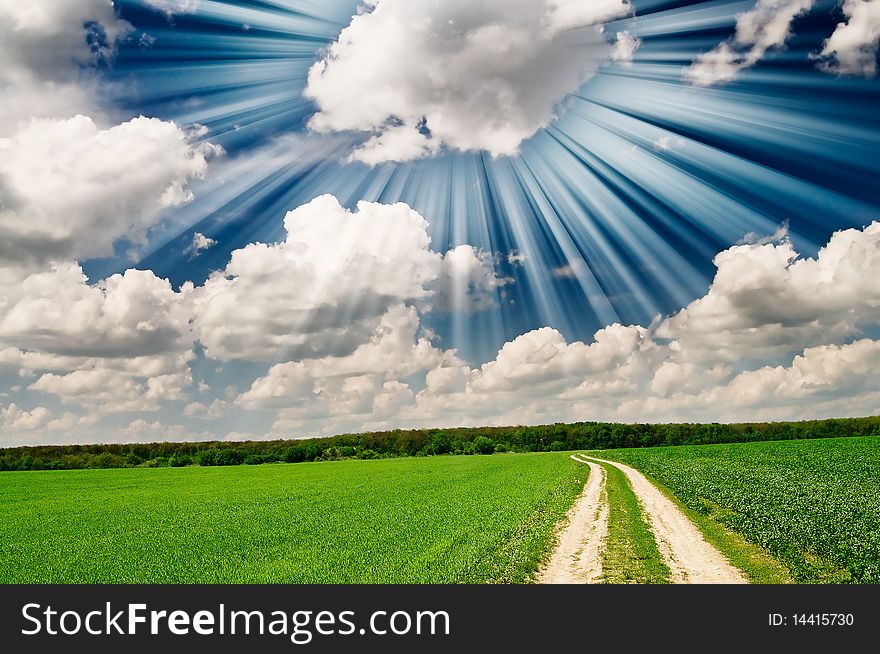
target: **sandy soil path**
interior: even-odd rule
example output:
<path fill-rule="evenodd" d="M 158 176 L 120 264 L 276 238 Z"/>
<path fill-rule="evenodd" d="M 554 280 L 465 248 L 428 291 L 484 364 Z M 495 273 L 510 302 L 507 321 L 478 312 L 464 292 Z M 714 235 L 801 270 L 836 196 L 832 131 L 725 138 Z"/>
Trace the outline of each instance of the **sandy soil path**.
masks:
<path fill-rule="evenodd" d="M 601 465 L 588 461 L 583 461 L 573 456 L 571 458 L 590 467 L 589 477 L 582 493 L 567 515 L 567 523 L 559 535 L 558 543 L 548 563 L 539 575 L 538 583 L 565 584 L 598 583 L 602 575 L 602 550 L 607 532 L 609 507 L 605 493 L 605 472 Z"/>
<path fill-rule="evenodd" d="M 643 505 L 649 524 L 654 532 L 658 547 L 671 573 L 670 580 L 674 583 L 749 583 L 740 571 L 732 566 L 718 550 L 707 542 L 699 530 L 684 514 L 681 510 L 638 471 L 624 464 L 578 455 L 573 458 L 589 465 L 599 462 L 615 466 L 627 476 L 635 493 Z"/>

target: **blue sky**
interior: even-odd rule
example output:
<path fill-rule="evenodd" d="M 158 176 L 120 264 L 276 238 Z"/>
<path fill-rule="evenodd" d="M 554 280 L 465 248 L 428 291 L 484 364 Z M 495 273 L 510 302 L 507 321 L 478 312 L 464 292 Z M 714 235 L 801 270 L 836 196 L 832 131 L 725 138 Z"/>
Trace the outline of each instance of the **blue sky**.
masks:
<path fill-rule="evenodd" d="M 535 423 L 568 420 L 758 420 L 876 413 L 878 394 L 869 363 L 880 358 L 877 342 L 878 244 L 880 97 L 877 75 L 878 0 L 725 2 L 446 2 L 381 0 L 372 7 L 353 2 L 161 0 L 36 1 L 35 12 L 3 7 L 0 87 L 10 101 L 0 115 L 0 324 L 0 445 L 20 443 L 293 436 L 404 426 Z"/>

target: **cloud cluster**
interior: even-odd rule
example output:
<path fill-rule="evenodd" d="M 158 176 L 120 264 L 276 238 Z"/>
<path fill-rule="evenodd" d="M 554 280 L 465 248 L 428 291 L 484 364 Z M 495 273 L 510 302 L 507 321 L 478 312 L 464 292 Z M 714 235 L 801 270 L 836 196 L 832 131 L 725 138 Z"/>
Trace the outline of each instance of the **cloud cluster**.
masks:
<path fill-rule="evenodd" d="M 612 325 L 596 333 L 593 344 L 567 343 L 560 333 L 547 327 L 525 334 L 502 347 L 495 359 L 474 370 L 465 366 L 429 372 L 426 388 L 417 394 L 412 408 L 401 412 L 415 424 L 434 421 L 509 424 L 562 420 L 745 420 L 874 411 L 878 382 L 873 374 L 880 352 L 880 342 L 863 336 L 880 322 L 880 222 L 863 229 L 837 232 L 815 258 L 799 258 L 789 241 L 734 246 L 714 258 L 718 271 L 708 293 L 654 327 Z"/>
<path fill-rule="evenodd" d="M 419 304 L 423 309 L 486 308 L 492 305 L 497 287 L 510 281 L 496 277 L 492 261 L 470 246 L 461 246 L 443 255 L 431 251 L 426 219 L 404 204 L 386 205 L 360 202 L 356 213 L 343 208 L 335 197 L 323 196 L 286 214 L 286 240 L 273 244 L 254 243 L 234 252 L 228 265 L 191 293 L 193 329 L 208 356 L 220 360 L 241 359 L 271 361 L 282 357 L 300 359 L 351 354 L 379 329 L 389 310 L 404 305 Z"/>
<path fill-rule="evenodd" d="M 220 151 L 214 145 L 194 143 L 192 136 L 173 123 L 140 117 L 107 129 L 100 129 L 91 118 L 79 115 L 65 120 L 34 119 L 9 138 L 0 139 L 0 186 L 4 198 L 0 210 L 0 258 L 8 262 L 18 259 L 42 261 L 63 258 L 85 259 L 113 254 L 113 244 L 123 236 L 135 243 L 142 241 L 148 229 L 156 223 L 162 210 L 189 202 L 192 197 L 186 186 L 188 181 L 204 176 L 210 158 Z"/>
<path fill-rule="evenodd" d="M 373 134 L 352 156 L 371 165 L 389 161 L 403 161 L 431 155 L 444 147 L 460 151 L 485 150 L 495 155 L 515 154 L 522 142 L 550 123 L 567 95 L 576 91 L 611 56 L 629 60 L 638 42 L 628 35 L 619 38 L 613 48 L 603 33 L 603 24 L 628 14 L 631 6 L 624 0 L 579 1 L 575 0 L 487 0 L 477 3 L 467 0 L 373 0 L 346 27 L 324 57 L 310 69 L 306 93 L 319 107 L 309 126 L 318 132 L 345 131 Z"/>
<path fill-rule="evenodd" d="M 131 270 L 97 281 L 86 279 L 79 260 L 111 254 L 121 241 L 138 244 L 168 209 L 190 201 L 189 183 L 203 176 L 218 149 L 200 142 L 204 133 L 152 118 L 110 119 L 95 102 L 93 65 L 113 55 L 115 42 L 129 30 L 106 0 L 34 0 L 0 6 L 0 263 L 0 371 L 21 395 L 0 408 L 2 434 L 61 433 L 93 425 L 106 413 L 151 413 L 131 421 L 122 438 L 184 437 L 182 425 L 162 426 L 160 411 L 175 403 L 185 416 L 216 420 L 238 411 L 270 416 L 279 435 L 415 425 L 555 422 L 561 420 L 735 420 L 875 412 L 880 393 L 875 372 L 880 359 L 880 224 L 836 233 L 815 258 L 800 258 L 783 230 L 769 239 L 750 238 L 716 256 L 717 273 L 707 293 L 673 315 L 646 326 L 613 324 L 597 332 L 591 342 L 570 342 L 552 326 L 536 329 L 504 344 L 492 360 L 476 366 L 441 346 L 422 322 L 433 312 L 465 313 L 493 308 L 513 281 L 496 273 L 498 255 L 462 245 L 444 253 L 432 251 L 425 218 L 407 206 L 360 203 L 354 211 L 325 195 L 286 214 L 283 241 L 251 244 L 232 253 L 229 263 L 201 285 L 175 288 L 149 271 Z M 573 91 L 608 57 L 628 63 L 639 40 L 623 31 L 609 43 L 601 25 L 630 11 L 622 0 L 503 2 L 380 0 L 356 17 L 310 74 L 309 91 L 321 109 L 311 124 L 317 131 L 362 131 L 368 140 L 354 156 L 368 163 L 415 158 L 446 148 L 507 154 L 552 119 L 566 93 Z M 812 0 L 763 0 L 737 19 L 737 35 L 694 64 L 694 83 L 722 82 L 786 42 L 794 19 L 810 8 Z M 846 0 L 843 22 L 824 48 L 825 66 L 841 74 L 872 74 L 877 41 L 876 0 Z M 193 382 L 197 352 L 201 363 L 249 369 L 252 377 L 218 397 Z M 149 1 L 165 13 L 193 11 L 195 2 Z M 187 249 L 193 257 L 215 243 L 198 232 Z M 654 144 L 660 152 L 681 146 L 665 136 Z M 560 279 L 579 275 L 575 266 L 552 271 Z M 511 252 L 508 264 L 522 263 L 523 254 Z"/>
<path fill-rule="evenodd" d="M 74 261 L 53 262 L 47 270 L 24 273 L 19 281 L 0 288 L 0 367 L 17 368 L 24 377 L 36 377 L 27 388 L 98 413 L 158 410 L 163 402 L 190 400 L 193 382 L 190 368 L 196 343 L 215 361 L 279 362 L 238 401 L 249 407 L 289 405 L 313 396 L 329 404 L 354 386 L 363 392 L 373 384 L 386 413 L 400 402 L 387 396 L 400 380 L 456 359 L 454 353 L 440 351 L 421 333 L 420 314 L 429 311 L 479 311 L 493 306 L 498 289 L 512 280 L 496 276 L 493 259 L 469 246 L 460 246 L 442 255 L 431 250 L 426 220 L 406 205 L 359 204 L 357 212 L 346 210 L 333 196 L 323 196 L 290 212 L 285 219 L 286 239 L 274 244 L 254 243 L 232 253 L 229 264 L 198 287 L 188 283 L 178 291 L 149 271 L 128 270 L 92 285 Z M 189 401 L 191 415 L 217 416 L 229 410 L 227 403 L 205 407 Z"/>
<path fill-rule="evenodd" d="M 706 86 L 733 80 L 741 70 L 751 67 L 761 60 L 769 50 L 781 48 L 792 35 L 791 26 L 796 18 L 808 12 L 814 4 L 814 0 L 758 0 L 754 8 L 736 16 L 736 31 L 734 36 L 709 51 L 698 56 L 691 66 L 685 70 L 685 78 L 695 85 Z"/>
<path fill-rule="evenodd" d="M 243 408 L 277 409 L 276 430 L 280 433 L 325 433 L 353 429 L 432 425 L 529 424 L 567 420 L 662 421 L 783 419 L 874 412 L 880 384 L 873 373 L 880 358 L 880 342 L 865 335 L 880 321 L 880 222 L 865 229 L 837 232 L 815 258 L 800 258 L 782 232 L 777 240 L 737 245 L 716 256 L 717 273 L 709 291 L 676 314 L 649 327 L 612 325 L 597 332 L 592 343 L 568 342 L 558 330 L 547 327 L 526 333 L 503 345 L 494 359 L 476 368 L 417 339 L 418 314 L 396 313 L 367 345 L 347 356 L 275 365 L 236 400 Z M 418 386 L 406 380 L 413 373 L 425 374 Z"/>
<path fill-rule="evenodd" d="M 875 77 L 877 70 L 877 55 L 880 42 L 880 0 L 845 0 L 842 7 L 846 20 L 837 25 L 834 32 L 824 43 L 821 53 L 824 68 L 834 73 L 844 75 L 860 75 L 866 77 Z"/>
<path fill-rule="evenodd" d="M 187 183 L 204 175 L 208 160 L 221 150 L 199 140 L 205 135 L 202 129 L 185 130 L 173 123 L 141 117 L 118 123 L 109 119 L 113 111 L 101 106 L 96 64 L 112 60 L 118 42 L 132 27 L 117 17 L 111 0 L 31 0 L 31 2 L 0 2 L 0 144 L 0 283 L 11 287 L 26 271 L 39 270 L 49 262 L 112 255 L 114 242 L 123 237 L 136 245 L 159 219 L 162 210 L 190 201 Z"/>
<path fill-rule="evenodd" d="M 27 2 L 4 0 L 0 5 L 0 93 L 4 99 L 0 106 L 0 137 L 15 130 L 20 122 L 36 117 L 51 118 L 66 118 L 80 112 L 94 115 L 100 112 L 95 98 L 98 81 L 89 72 L 95 65 L 112 58 L 117 40 L 131 30 L 131 26 L 116 16 L 112 0 L 31 0 Z"/>
<path fill-rule="evenodd" d="M 699 56 L 684 71 L 684 78 L 696 86 L 707 86 L 732 81 L 740 72 L 757 64 L 771 51 L 781 49 L 792 35 L 792 27 L 796 19 L 805 15 L 813 8 L 816 0 L 758 0 L 753 9 L 736 15 L 736 31 L 732 37 Z M 819 67 L 834 74 L 874 77 L 877 69 L 876 61 L 880 36 L 880 0 L 843 0 L 842 7 L 845 20 L 838 23 L 830 37 L 824 41 L 822 51 L 811 56 L 819 60 Z"/>
<path fill-rule="evenodd" d="M 99 413 L 127 411 L 156 411 L 160 400 L 179 399 L 192 380 L 187 366 L 193 357 L 187 316 L 181 295 L 174 292 L 167 281 L 158 279 L 152 272 L 129 270 L 94 285 L 88 283 L 78 263 L 55 263 L 50 270 L 28 275 L 20 283 L 0 290 L 0 366 L 17 368 L 25 378 L 37 374 L 37 379 L 28 385 L 29 390 L 52 394 L 66 403 L 88 408 Z"/>
<path fill-rule="evenodd" d="M 274 244 L 253 244 L 233 253 L 229 265 L 198 288 L 188 284 L 179 291 L 145 271 L 130 271 L 91 286 L 75 264 L 28 277 L 15 296 L 7 293 L 0 335 L 0 366 L 14 366 L 32 378 L 27 388 L 89 411 L 155 411 L 166 401 L 188 402 L 185 414 L 213 420 L 237 411 L 269 413 L 278 434 L 308 434 L 421 425 L 541 423 L 563 420 L 754 420 L 871 412 L 880 393 L 873 373 L 880 358 L 880 342 L 873 339 L 880 316 L 880 223 L 836 233 L 814 258 L 800 258 L 782 229 L 774 239 L 750 239 L 715 256 L 717 271 L 709 291 L 674 315 L 647 326 L 613 324 L 597 332 L 592 342 L 570 342 L 549 326 L 522 335 L 503 345 L 493 359 L 476 368 L 432 343 L 421 323 L 424 314 L 457 297 L 466 305 L 477 288 L 491 296 L 501 284 L 488 257 L 461 247 L 442 255 L 430 251 L 424 219 L 405 205 L 361 204 L 356 212 L 345 210 L 333 197 L 322 197 L 287 214 L 285 240 Z M 232 390 L 208 405 L 192 401 L 192 343 L 199 342 L 210 359 L 273 362 L 243 393 Z M 3 428 L 71 424 L 80 418 L 68 413 L 52 422 L 45 411 L 8 406 Z"/>
<path fill-rule="evenodd" d="M 136 246 L 161 218 L 163 211 L 191 201 L 188 183 L 204 175 L 210 159 L 221 150 L 201 141 L 205 130 L 185 130 L 174 123 L 142 117 L 121 121 L 110 119 L 115 112 L 102 106 L 98 66 L 112 61 L 118 41 L 129 33 L 132 26 L 118 18 L 111 0 L 31 0 L 27 2 L 0 2 L 0 227 L 0 370 L 17 370 L 27 392 L 49 394 L 72 406 L 87 408 L 93 416 L 114 411 L 154 411 L 162 401 L 181 397 L 191 382 L 188 365 L 193 356 L 187 315 L 182 312 L 183 298 L 151 272 L 130 270 L 92 285 L 77 262 L 87 258 L 112 255 L 119 239 Z M 5 430 L 44 428 L 51 432 L 86 424 L 91 421 L 68 411 L 52 421 L 45 406 L 26 411 L 10 404 L 4 411 Z"/>

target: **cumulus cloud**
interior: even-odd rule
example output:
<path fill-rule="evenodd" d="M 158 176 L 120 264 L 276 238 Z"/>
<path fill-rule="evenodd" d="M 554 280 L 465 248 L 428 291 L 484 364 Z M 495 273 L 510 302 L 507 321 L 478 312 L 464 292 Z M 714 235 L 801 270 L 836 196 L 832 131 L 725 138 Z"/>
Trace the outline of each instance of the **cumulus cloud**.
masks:
<path fill-rule="evenodd" d="M 112 58 L 117 40 L 131 30 L 131 26 L 118 18 L 110 0 L 33 0 L 26 2 L 4 0 L 0 5 L 0 90 L 4 98 L 0 106 L 0 137 L 17 128 L 19 121 L 37 116 L 49 118 L 66 118 L 79 112 L 97 112 L 95 96 L 98 81 L 88 74 L 88 68 Z"/>
<path fill-rule="evenodd" d="M 596 333 L 593 343 L 568 343 L 558 331 L 546 327 L 523 335 L 502 346 L 495 359 L 478 368 L 448 366 L 428 373 L 426 387 L 417 394 L 413 405 L 402 410 L 399 418 L 418 425 L 440 421 L 450 424 L 510 424 L 562 420 L 734 420 L 795 418 L 856 411 L 874 411 L 878 383 L 874 374 L 880 352 L 880 343 L 863 335 L 880 321 L 880 222 L 863 229 L 837 232 L 815 258 L 799 258 L 788 240 L 735 245 L 714 258 L 718 269 L 709 293 L 654 327 L 612 325 Z"/>
<path fill-rule="evenodd" d="M 192 380 L 188 372 L 150 378 L 144 381 L 118 370 L 96 368 L 84 370 L 78 370 L 62 375 L 47 373 L 40 376 L 28 389 L 54 395 L 65 403 L 87 408 L 95 414 L 122 412 L 147 412 L 159 410 L 161 401 L 180 400 Z"/>
<path fill-rule="evenodd" d="M 815 0 L 758 0 L 753 9 L 736 15 L 736 34 L 709 51 L 702 54 L 684 71 L 685 79 L 697 86 L 705 86 L 732 81 L 741 71 L 757 64 L 770 50 L 782 48 L 792 33 L 791 28 L 796 18 L 805 14 L 812 8 Z"/>
<path fill-rule="evenodd" d="M 401 381 L 414 374 L 461 364 L 453 351 L 442 351 L 434 347 L 426 338 L 418 336 L 419 318 L 415 308 L 402 305 L 391 307 L 382 318 L 368 341 L 348 355 L 283 363 L 272 366 L 267 374 L 254 382 L 249 390 L 235 400 L 242 407 L 252 409 L 270 408 L 281 409 L 274 429 L 279 430 L 307 425 L 318 431 L 337 430 L 348 426 L 352 428 L 394 417 L 400 408 L 412 403 L 414 394 L 409 385 Z"/>
<path fill-rule="evenodd" d="M 319 106 L 309 125 L 318 132 L 349 131 L 373 135 L 351 157 L 372 165 L 388 161 L 403 161 L 432 155 L 444 147 L 460 151 L 485 150 L 497 156 L 515 154 L 523 142 L 553 120 L 566 96 L 576 91 L 607 60 L 616 54 L 630 57 L 636 42 L 628 35 L 612 47 L 603 33 L 603 24 L 630 13 L 630 5 L 624 0 L 581 1 L 575 0 L 488 0 L 477 3 L 466 0 L 374 0 L 355 16 L 323 58 L 309 72 L 306 94 Z"/>
<path fill-rule="evenodd" d="M 647 421 L 792 419 L 875 412 L 880 384 L 874 372 L 880 362 L 880 342 L 867 335 L 880 321 L 880 222 L 861 229 L 836 232 L 815 258 L 800 258 L 782 228 L 773 240 L 756 238 L 723 251 L 714 259 L 718 270 L 708 292 L 677 313 L 650 326 L 613 324 L 598 331 L 591 342 L 568 342 L 558 330 L 547 327 L 528 332 L 503 345 L 493 359 L 477 368 L 424 342 L 417 356 L 417 314 L 398 311 L 367 345 L 348 356 L 276 365 L 236 401 L 245 408 L 278 409 L 275 430 L 282 433 L 328 433 L 343 430 L 397 426 L 524 424 L 582 420 Z M 423 385 L 407 382 L 409 374 L 425 375 Z"/>
<path fill-rule="evenodd" d="M 6 431 L 12 432 L 25 431 L 32 431 L 44 427 L 49 421 L 51 417 L 51 411 L 44 407 L 37 407 L 30 411 L 26 411 L 17 406 L 14 402 L 4 408 L 0 409 L 0 423 Z"/>
<path fill-rule="evenodd" d="M 43 260 L 66 258 L 87 258 L 112 255 L 114 242 L 123 236 L 138 243 L 156 222 L 162 210 L 188 202 L 193 197 L 185 187 L 189 180 L 203 176 L 210 157 L 218 152 L 214 145 L 193 143 L 192 136 L 173 123 L 140 117 L 108 129 L 100 129 L 89 117 L 77 116 L 66 120 L 33 120 L 12 136 L 0 140 L 0 179 L 5 199 L 0 211 L 0 256 L 7 261 L 18 259 Z"/>
<path fill-rule="evenodd" d="M 733 362 L 744 358 L 769 359 L 789 356 L 803 348 L 853 337 L 880 319 L 880 223 L 874 223 L 863 230 L 851 229 L 836 233 L 816 258 L 799 258 L 791 242 L 745 244 L 732 247 L 716 256 L 717 273 L 708 293 L 668 320 L 657 330 L 658 336 L 676 340 L 684 356 Z"/>
<path fill-rule="evenodd" d="M 192 375 L 190 369 L 196 343 L 200 343 L 209 359 L 288 362 L 275 366 L 239 399 L 239 404 L 253 407 L 299 401 L 289 382 L 302 372 L 323 399 L 334 397 L 334 379 L 339 380 L 339 393 L 354 383 L 343 380 L 358 377 L 375 382 L 376 415 L 387 414 L 411 393 L 401 379 L 456 360 L 454 353 L 437 350 L 420 322 L 420 311 L 477 311 L 493 306 L 496 291 L 511 280 L 495 276 L 493 256 L 462 245 L 442 255 L 431 250 L 425 219 L 405 205 L 360 204 L 356 213 L 344 209 L 335 198 L 324 196 L 287 214 L 287 238 L 278 244 L 253 244 L 233 253 L 228 266 L 197 287 L 188 282 L 177 291 L 150 271 L 130 269 L 92 284 L 73 260 L 52 261 L 43 271 L 25 271 L 15 283 L 0 287 L 0 367 L 12 368 L 28 379 L 28 390 L 57 397 L 64 404 L 86 408 L 91 414 L 157 411 L 167 402 L 190 401 L 183 413 L 191 417 L 217 418 L 232 411 L 232 396 L 206 405 L 191 401 Z"/>
<path fill-rule="evenodd" d="M 880 0 L 845 0 L 842 7 L 846 20 L 837 25 L 832 35 L 825 41 L 820 55 L 824 61 L 822 67 L 831 72 L 842 75 L 858 75 L 866 77 L 875 77 L 877 70 L 877 55 L 880 42 Z"/>
<path fill-rule="evenodd" d="M 133 270 L 90 284 L 78 264 L 58 262 L 0 290 L 0 366 L 17 369 L 28 392 L 54 396 L 70 410 L 56 418 L 46 410 L 9 404 L 2 415 L 3 433 L 73 429 L 83 426 L 82 409 L 92 420 L 111 412 L 156 412 L 178 401 L 185 416 L 213 420 L 248 410 L 273 418 L 275 433 L 300 435 L 404 426 L 538 423 L 565 420 L 759 420 L 873 412 L 880 394 L 875 373 L 880 356 L 876 327 L 880 322 L 880 222 L 835 233 L 815 257 L 800 257 L 783 227 L 770 237 L 751 236 L 715 256 L 716 274 L 708 291 L 675 314 L 646 326 L 613 324 L 598 331 L 590 342 L 569 342 L 559 330 L 544 326 L 505 343 L 491 361 L 475 366 L 436 344 L 421 322 L 428 312 L 481 310 L 492 305 L 509 280 L 496 276 L 493 256 L 463 245 L 443 254 L 432 252 L 424 218 L 407 206 L 361 203 L 355 212 L 346 209 L 333 197 L 322 196 L 285 216 L 286 239 L 276 244 L 252 244 L 233 253 L 227 266 L 198 287 L 187 283 L 178 291 L 149 271 Z M 272 363 L 244 390 L 193 402 L 191 364 L 197 342 L 209 359 Z M 160 422 L 138 419 L 129 437 L 144 440 L 167 429 Z M 577 263 L 557 271 L 558 277 L 577 275 Z"/>
<path fill-rule="evenodd" d="M 191 293 L 194 331 L 210 357 L 222 360 L 238 359 L 265 360 L 314 358 L 350 354 L 370 337 L 390 308 L 403 304 L 436 305 L 439 310 L 455 304 L 478 308 L 491 306 L 491 293 L 507 280 L 497 279 L 491 259 L 466 245 L 442 255 L 431 251 L 426 220 L 405 204 L 388 205 L 360 202 L 356 212 L 347 211 L 333 196 L 323 196 L 286 214 L 286 240 L 275 244 L 255 243 L 234 252 L 228 265 Z"/>
<path fill-rule="evenodd" d="M 32 2 L 0 2 L 0 166 L 0 285 L 14 285 L 26 272 L 36 270 L 53 260 L 86 258 L 111 255 L 114 241 L 124 237 L 137 244 L 159 218 L 162 210 L 190 201 L 187 183 L 204 175 L 208 159 L 221 150 L 198 140 L 206 134 L 204 129 L 185 131 L 173 123 L 140 117 L 116 125 L 115 111 L 102 105 L 101 79 L 96 65 L 112 62 L 118 41 L 133 28 L 117 16 L 111 0 L 33 0 Z"/>
<path fill-rule="evenodd" d="M 161 280 L 149 271 L 128 270 L 123 274 L 116 274 L 94 285 L 89 285 L 79 265 L 72 263 L 56 264 L 48 271 L 30 275 L 20 285 L 0 291 L 0 343 L 27 351 L 47 353 L 72 358 L 134 358 L 187 350 L 191 347 L 187 339 L 188 319 L 179 294 L 175 293 L 167 280 Z"/>
<path fill-rule="evenodd" d="M 368 380 L 372 383 L 383 378 L 391 380 L 402 379 L 414 373 L 453 363 L 459 363 L 453 352 L 444 352 L 437 349 L 426 339 L 418 337 L 419 318 L 414 308 L 399 305 L 392 308 L 384 315 L 368 341 L 348 355 L 275 364 L 266 376 L 255 381 L 249 390 L 238 398 L 237 403 L 247 407 L 289 407 L 308 403 L 308 410 L 314 411 L 313 401 L 320 402 L 329 392 L 331 396 L 345 386 L 345 379 L 359 379 L 361 391 Z"/>
<path fill-rule="evenodd" d="M 33 0 L 26 2 L 4 0 L 0 5 L 0 44 L 0 54 L 3 64 L 2 73 L 9 78 L 16 78 L 24 75 L 26 71 L 43 79 L 65 77 L 71 74 L 71 64 L 88 65 L 94 63 L 96 57 L 106 56 L 118 37 L 131 30 L 131 26 L 117 17 L 112 0 Z"/>
<path fill-rule="evenodd" d="M 166 280 L 160 280 L 152 272 L 131 270 L 110 277 L 94 285 L 89 284 L 78 264 L 56 264 L 48 271 L 29 275 L 20 284 L 0 290 L 0 366 L 13 366 L 25 374 L 47 370 L 28 389 L 58 396 L 65 403 L 88 407 L 102 413 L 117 411 L 155 411 L 161 402 L 182 399 L 191 382 L 188 365 L 193 356 L 188 320 L 182 296 L 174 291 Z"/>
<path fill-rule="evenodd" d="M 118 42 L 133 29 L 117 16 L 111 0 L 33 0 L 27 3 L 0 1 L 0 219 L 0 368 L 16 368 L 22 377 L 39 377 L 27 387 L 32 391 L 56 395 L 64 402 L 88 407 L 94 411 L 153 410 L 161 400 L 182 399 L 190 382 L 188 365 L 193 356 L 187 316 L 181 313 L 181 296 L 149 272 L 131 270 L 90 285 L 76 260 L 113 254 L 114 244 L 121 238 L 136 246 L 161 217 L 163 211 L 190 201 L 189 182 L 204 175 L 208 160 L 221 150 L 199 141 L 207 132 L 203 129 L 184 130 L 173 123 L 141 117 L 117 124 L 114 110 L 103 106 L 98 66 L 112 62 Z M 65 429 L 88 419 L 69 412 L 41 426 L 50 431 Z M 34 420 L 36 413 L 16 417 L 15 426 Z"/>
<path fill-rule="evenodd" d="M 183 412 L 185 416 L 198 418 L 212 420 L 228 416 L 233 412 L 234 406 L 229 402 L 218 397 L 209 404 L 198 402 L 193 402 L 186 405 Z"/>

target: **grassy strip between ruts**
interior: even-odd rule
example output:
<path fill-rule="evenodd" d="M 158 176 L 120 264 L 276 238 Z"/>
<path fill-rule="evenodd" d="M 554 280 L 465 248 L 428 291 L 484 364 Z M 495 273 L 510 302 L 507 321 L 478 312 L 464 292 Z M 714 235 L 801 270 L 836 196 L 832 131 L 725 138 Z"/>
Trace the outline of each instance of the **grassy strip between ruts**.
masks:
<path fill-rule="evenodd" d="M 643 510 L 624 473 L 614 466 L 602 464 L 606 474 L 606 491 L 609 504 L 609 518 L 607 539 L 603 560 L 604 582 L 613 584 L 626 583 L 644 583 L 651 584 L 668 583 L 670 571 L 665 564 L 657 547 L 655 538 L 644 517 Z"/>
<path fill-rule="evenodd" d="M 707 541 L 722 553 L 732 565 L 742 571 L 752 584 L 787 584 L 794 583 L 785 567 L 768 552 L 759 546 L 748 541 L 741 535 L 727 528 L 716 519 L 722 509 L 716 506 L 708 515 L 692 510 L 680 501 L 668 488 L 646 474 L 649 480 L 677 506 L 696 525 Z"/>

